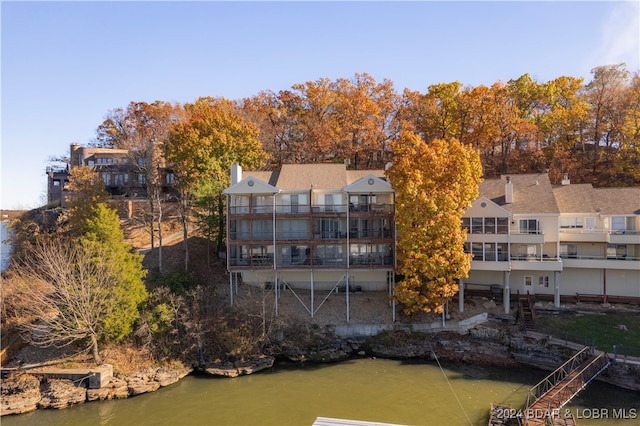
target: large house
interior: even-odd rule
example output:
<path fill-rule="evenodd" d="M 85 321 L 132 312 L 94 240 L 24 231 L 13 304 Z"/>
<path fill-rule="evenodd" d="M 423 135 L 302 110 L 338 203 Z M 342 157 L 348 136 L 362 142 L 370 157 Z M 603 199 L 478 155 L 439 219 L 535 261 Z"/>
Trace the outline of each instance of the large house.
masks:
<path fill-rule="evenodd" d="M 134 198 L 145 197 L 147 188 L 144 171 L 144 167 L 129 150 L 112 148 L 88 147 L 72 144 L 70 148 L 69 162 L 65 168 L 48 168 L 47 202 L 51 204 L 59 203 L 66 208 L 66 199 L 68 188 L 70 170 L 75 167 L 82 166 L 88 166 L 100 175 L 105 185 L 105 189 L 112 198 Z M 163 168 L 162 173 L 163 183 L 162 192 L 169 193 L 173 184 L 174 178 L 172 170 Z"/>
<path fill-rule="evenodd" d="M 321 304 L 315 303 L 313 297 L 317 290 L 326 294 L 333 292 L 344 293 L 347 303 L 347 319 L 350 291 L 392 291 L 394 282 L 395 249 L 394 212 L 394 192 L 384 176 L 384 170 L 347 170 L 345 164 L 286 164 L 277 172 L 243 172 L 240 166 L 234 165 L 232 172 L 232 185 L 223 192 L 228 196 L 227 233 L 227 261 L 232 292 L 240 275 L 245 283 L 274 287 L 276 292 L 286 288 L 294 291 L 302 289 L 310 290 L 311 300 L 305 307 L 312 317 Z"/>
<path fill-rule="evenodd" d="M 510 309 L 510 303 L 517 294 L 534 294 L 559 306 L 563 298 L 606 301 L 624 298 L 640 300 L 640 188 L 594 188 L 589 184 L 572 185 L 566 175 L 561 185 L 553 186 L 547 174 L 525 174 L 484 180 L 479 186 L 480 194 L 463 216 L 462 225 L 467 231 L 465 250 L 473 255 L 469 277 L 460 281 L 459 310 L 463 312 L 465 290 L 490 289 L 502 299 L 506 314 Z M 382 170 L 351 171 L 341 164 L 304 165 L 284 165 L 280 172 L 246 172 L 244 176 L 239 165 L 232 169 L 232 185 L 224 192 L 228 197 L 227 236 L 227 259 L 232 294 L 240 275 L 245 283 L 291 289 L 302 288 L 311 290 L 312 300 L 307 310 L 314 316 L 313 290 L 345 291 L 348 305 L 349 290 L 393 292 L 395 255 L 394 193 Z"/>
<path fill-rule="evenodd" d="M 572 185 L 567 175 L 560 186 L 552 186 L 546 174 L 509 175 L 480 183 L 480 196 L 464 214 L 463 225 L 468 231 L 465 250 L 473 255 L 469 277 L 460 283 L 459 309 L 463 310 L 464 290 L 473 286 L 492 286 L 502 292 L 505 312 L 509 312 L 509 303 L 514 293 L 535 294 L 538 299 L 549 300 L 559 307 L 562 299 L 572 300 L 576 299 L 606 301 L 640 298 L 640 188 L 594 188 L 589 184 Z"/>

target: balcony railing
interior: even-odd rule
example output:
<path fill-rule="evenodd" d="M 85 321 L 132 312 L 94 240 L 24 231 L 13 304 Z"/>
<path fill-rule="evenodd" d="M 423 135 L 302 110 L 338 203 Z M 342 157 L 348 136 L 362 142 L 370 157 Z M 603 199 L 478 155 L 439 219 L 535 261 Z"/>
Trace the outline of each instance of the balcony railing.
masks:
<path fill-rule="evenodd" d="M 285 204 L 281 205 L 276 205 L 276 214 L 305 214 L 310 212 L 311 210 L 310 206 L 306 204 Z"/>
<path fill-rule="evenodd" d="M 588 255 L 566 254 L 561 254 L 559 258 L 566 259 L 591 260 L 625 260 L 636 261 L 640 260 L 640 257 L 628 256 L 629 255 L 621 256 L 606 256 L 598 255 L 600 256 L 592 255 Z"/>
<path fill-rule="evenodd" d="M 311 206 L 306 204 L 288 205 L 275 205 L 276 214 L 306 214 L 310 212 L 315 214 L 332 213 L 345 213 L 348 211 L 354 213 L 392 214 L 394 210 L 392 204 L 348 204 L 317 205 Z M 250 206 L 229 206 L 229 214 L 268 214 L 273 213 L 274 206 L 271 204 L 266 205 Z"/>
<path fill-rule="evenodd" d="M 374 204 L 349 204 L 349 211 L 355 213 L 365 212 L 384 213 L 389 214 L 393 213 L 393 204 L 382 204 L 376 203 Z"/>
<path fill-rule="evenodd" d="M 392 255 L 376 254 L 361 254 L 357 255 L 351 255 L 349 259 L 350 265 L 353 266 L 387 265 L 390 266 L 394 264 Z"/>
<path fill-rule="evenodd" d="M 532 255 L 511 255 L 511 260 L 514 261 L 530 261 L 555 262 L 559 260 L 561 258 L 554 256 L 544 255 L 540 256 Z"/>

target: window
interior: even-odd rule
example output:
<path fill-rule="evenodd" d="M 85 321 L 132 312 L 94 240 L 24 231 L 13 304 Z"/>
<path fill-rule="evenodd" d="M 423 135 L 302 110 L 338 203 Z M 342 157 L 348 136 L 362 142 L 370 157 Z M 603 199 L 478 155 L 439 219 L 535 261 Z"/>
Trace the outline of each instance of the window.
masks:
<path fill-rule="evenodd" d="M 309 221 L 304 219 L 287 219 L 287 220 L 279 220 L 276 226 L 277 232 L 277 238 L 287 240 L 299 240 L 303 239 L 305 240 L 309 238 Z"/>
<path fill-rule="evenodd" d="M 538 221 L 537 219 L 520 219 L 519 222 L 519 232 L 522 234 L 538 234 L 539 232 Z"/>
<path fill-rule="evenodd" d="M 316 257 L 314 260 L 314 264 L 327 265 L 333 265 L 344 264 L 346 263 L 346 259 L 344 251 L 344 247 L 341 245 L 319 245 L 316 249 Z"/>
<path fill-rule="evenodd" d="M 496 232 L 496 218 L 492 217 L 486 217 L 488 218 L 484 218 L 484 233 L 489 234 L 495 234 Z"/>
<path fill-rule="evenodd" d="M 524 283 L 525 287 L 531 287 L 532 285 L 532 276 L 525 276 L 524 279 Z"/>
<path fill-rule="evenodd" d="M 392 236 L 391 231 L 391 224 L 389 218 L 385 218 L 381 219 L 372 219 L 372 229 L 371 233 L 373 238 L 389 238 Z"/>
<path fill-rule="evenodd" d="M 110 185 L 110 175 L 107 173 L 103 173 L 101 174 L 104 184 L 106 185 Z"/>
<path fill-rule="evenodd" d="M 472 251 L 473 257 L 472 259 L 478 261 L 483 261 L 484 260 L 483 253 L 484 252 L 483 247 L 483 243 L 472 243 L 471 247 Z"/>
<path fill-rule="evenodd" d="M 283 246 L 279 248 L 278 254 L 278 264 L 285 265 L 309 265 L 309 250 L 308 246 L 302 246 L 292 245 L 290 246 Z"/>
<path fill-rule="evenodd" d="M 624 260 L 627 255 L 627 246 L 624 244 L 608 244 L 607 249 L 607 259 L 611 259 Z"/>
<path fill-rule="evenodd" d="M 128 183 L 128 175 L 126 174 L 116 174 L 112 177 L 114 177 L 114 185 L 123 185 L 127 183 Z"/>
<path fill-rule="evenodd" d="M 563 258 L 577 258 L 577 245 L 575 244 L 560 244 L 560 257 Z"/>
<path fill-rule="evenodd" d="M 174 184 L 175 178 L 175 177 L 174 173 L 167 173 L 165 180 L 167 184 L 171 185 Z"/>
<path fill-rule="evenodd" d="M 579 217 L 561 217 L 560 220 L 560 228 L 563 229 L 582 229 L 583 227 L 583 218 Z"/>
<path fill-rule="evenodd" d="M 611 230 L 618 233 L 623 233 L 627 231 L 635 231 L 635 218 L 632 216 L 613 216 L 611 219 Z"/>
<path fill-rule="evenodd" d="M 462 217 L 462 227 L 467 230 L 468 233 L 479 234 L 507 234 L 509 229 L 509 219 L 502 217 L 475 217 L 471 218 L 467 217 Z"/>
<path fill-rule="evenodd" d="M 146 183 L 146 179 L 145 175 L 140 173 L 141 174 L 137 174 L 137 180 L 140 185 L 144 185 Z"/>
<path fill-rule="evenodd" d="M 253 213 L 269 213 L 273 211 L 273 195 L 253 195 Z"/>
<path fill-rule="evenodd" d="M 320 237 L 327 239 L 327 238 L 332 239 L 339 238 L 341 237 L 340 232 L 341 228 L 339 220 L 333 219 L 320 219 L 319 223 L 317 223 L 317 231 L 320 231 Z"/>
<path fill-rule="evenodd" d="M 247 195 L 231 195 L 231 213 L 242 214 L 249 213 L 249 203 L 250 197 Z"/>
<path fill-rule="evenodd" d="M 53 186 L 60 186 L 60 181 L 58 180 L 54 180 L 53 182 Z"/>
<path fill-rule="evenodd" d="M 475 234 L 479 234 L 483 233 L 483 218 L 479 217 L 473 217 L 471 221 L 471 233 Z"/>
<path fill-rule="evenodd" d="M 549 286 L 549 276 L 540 276 L 539 279 L 539 287 L 544 288 L 548 288 Z"/>
<path fill-rule="evenodd" d="M 498 218 L 497 219 L 497 233 L 500 234 L 508 234 L 509 228 L 509 218 L 500 217 Z"/>
<path fill-rule="evenodd" d="M 508 261 L 509 259 L 509 255 L 508 244 L 506 243 L 498 243 L 497 246 L 497 251 L 498 261 Z"/>
<path fill-rule="evenodd" d="M 494 243 L 485 243 L 484 246 L 484 260 L 487 261 L 495 261 L 496 259 L 496 244 Z"/>
<path fill-rule="evenodd" d="M 253 239 L 260 240 L 269 239 L 273 238 L 273 224 L 272 220 L 266 220 L 263 219 L 259 220 L 254 220 L 253 223 L 253 230 L 252 228 Z"/>
<path fill-rule="evenodd" d="M 518 258 L 526 260 L 526 259 L 533 258 L 536 256 L 536 246 L 534 245 L 520 245 L 518 248 Z"/>

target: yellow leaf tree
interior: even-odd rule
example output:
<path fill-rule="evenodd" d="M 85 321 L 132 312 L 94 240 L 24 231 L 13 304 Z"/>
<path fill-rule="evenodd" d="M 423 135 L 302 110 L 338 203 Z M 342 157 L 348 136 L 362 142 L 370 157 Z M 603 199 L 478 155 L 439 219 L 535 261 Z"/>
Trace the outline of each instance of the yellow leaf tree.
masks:
<path fill-rule="evenodd" d="M 396 192 L 396 221 L 398 234 L 397 247 L 397 272 L 405 277 L 396 286 L 396 297 L 404 306 L 404 313 L 409 314 L 420 312 L 439 312 L 444 301 L 458 291 L 458 279 L 467 277 L 470 266 L 470 256 L 464 252 L 463 246 L 466 236 L 461 226 L 461 216 L 478 194 L 478 184 L 482 179 L 482 168 L 478 152 L 468 145 L 464 145 L 456 139 L 435 139 L 427 143 L 414 133 L 404 130 L 392 144 L 394 160 L 387 173 L 389 179 Z"/>

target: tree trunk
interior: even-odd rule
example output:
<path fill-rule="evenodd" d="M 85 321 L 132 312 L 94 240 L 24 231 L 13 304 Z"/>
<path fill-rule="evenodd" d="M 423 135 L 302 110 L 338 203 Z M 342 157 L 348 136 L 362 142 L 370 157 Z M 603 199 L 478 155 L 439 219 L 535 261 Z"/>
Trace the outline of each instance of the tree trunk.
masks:
<path fill-rule="evenodd" d="M 182 208 L 181 217 L 183 225 L 183 236 L 184 258 L 184 264 L 185 272 L 189 271 L 188 270 L 189 264 L 189 257 L 188 234 L 188 202 L 187 195 L 183 193 Z"/>
<path fill-rule="evenodd" d="M 101 364 L 101 358 L 99 352 L 98 344 L 96 336 L 93 333 L 91 336 L 92 349 L 92 353 L 94 360 L 97 364 Z"/>
<path fill-rule="evenodd" d="M 158 240 L 158 268 L 160 273 L 164 272 L 163 271 L 163 262 L 162 249 L 163 245 L 162 238 L 162 205 L 158 195 L 157 201 L 158 205 L 157 212 Z"/>
<path fill-rule="evenodd" d="M 224 204 L 225 196 L 219 193 L 218 198 L 218 204 L 217 202 L 218 213 L 217 217 L 218 221 L 218 229 L 216 247 L 217 253 L 216 251 L 216 256 L 219 256 L 220 251 L 222 250 L 222 246 L 225 234 L 226 223 L 225 208 Z"/>

